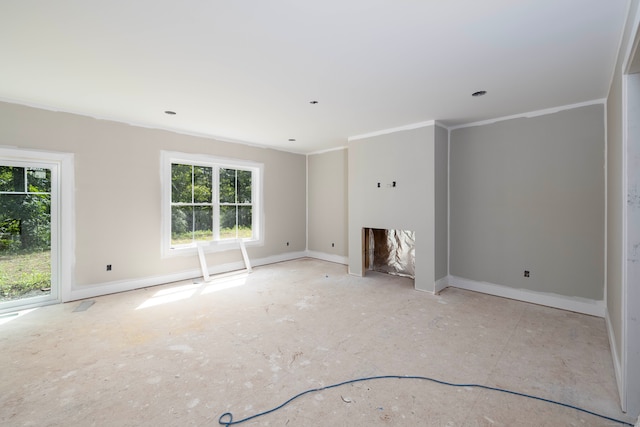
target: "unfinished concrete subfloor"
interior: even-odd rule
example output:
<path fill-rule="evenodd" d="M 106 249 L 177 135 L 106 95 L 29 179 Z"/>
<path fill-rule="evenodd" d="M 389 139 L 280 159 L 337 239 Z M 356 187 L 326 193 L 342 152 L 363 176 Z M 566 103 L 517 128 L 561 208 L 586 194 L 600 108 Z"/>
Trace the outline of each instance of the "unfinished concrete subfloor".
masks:
<path fill-rule="evenodd" d="M 604 319 L 451 288 L 436 296 L 414 290 L 412 280 L 374 273 L 362 278 L 347 275 L 346 266 L 308 259 L 255 268 L 253 274 L 232 276 L 207 284 L 179 283 L 95 298 L 95 303 L 84 311 L 73 312 L 80 302 L 43 307 L 0 325 L 0 426 L 217 426 L 220 415 L 231 411 L 235 421 L 275 407 L 302 391 L 362 377 L 386 375 L 423 375 L 450 382 L 483 384 L 552 399 L 631 422 L 620 410 Z M 303 396 L 278 411 L 239 425 L 246 426 L 597 426 L 619 425 L 575 410 L 508 394 L 467 387 L 456 388 L 421 380 L 382 379 L 351 384 Z"/>

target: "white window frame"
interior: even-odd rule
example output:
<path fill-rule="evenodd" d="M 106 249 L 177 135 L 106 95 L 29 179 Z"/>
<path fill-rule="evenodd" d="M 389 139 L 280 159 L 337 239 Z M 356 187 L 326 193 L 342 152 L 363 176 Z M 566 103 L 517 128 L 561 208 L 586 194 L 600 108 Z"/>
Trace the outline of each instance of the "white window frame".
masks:
<path fill-rule="evenodd" d="M 242 238 L 246 246 L 259 246 L 264 245 L 264 234 L 263 230 L 264 214 L 262 202 L 263 190 L 263 164 L 244 160 L 225 158 L 209 155 L 167 151 L 161 151 L 161 188 L 162 192 L 161 201 L 161 250 L 163 258 L 178 256 L 190 256 L 196 254 L 198 246 L 202 247 L 205 252 L 215 252 L 238 249 L 238 239 L 215 240 L 208 242 L 199 242 L 188 245 L 183 245 L 175 247 L 171 247 L 171 198 L 172 180 L 171 165 L 175 163 L 211 167 L 215 169 L 223 168 L 247 170 L 252 171 L 252 238 Z M 219 238 L 219 216 L 217 212 L 214 216 L 214 240 Z M 219 205 L 218 201 L 214 200 L 214 211 Z M 215 184 L 219 184 L 216 178 Z"/>
<path fill-rule="evenodd" d="M 0 146 L 0 156 L 5 164 L 9 162 L 20 162 L 35 166 L 40 165 L 52 170 L 51 195 L 51 218 L 52 254 L 56 253 L 52 258 L 52 298 L 18 300 L 14 309 L 24 309 L 36 307 L 50 303 L 65 302 L 72 300 L 72 293 L 75 288 L 75 192 L 74 154 L 70 153 L 55 152 Z M 58 292 L 54 296 L 54 286 L 57 287 Z M 9 308 L 9 304 L 4 307 Z"/>

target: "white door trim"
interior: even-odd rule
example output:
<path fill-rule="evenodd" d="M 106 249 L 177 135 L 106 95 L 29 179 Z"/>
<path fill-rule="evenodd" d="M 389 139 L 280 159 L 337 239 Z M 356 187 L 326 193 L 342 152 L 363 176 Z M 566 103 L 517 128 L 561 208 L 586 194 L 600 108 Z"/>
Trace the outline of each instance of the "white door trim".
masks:
<path fill-rule="evenodd" d="M 57 192 L 57 200 L 52 202 L 52 240 L 57 246 L 57 264 L 52 266 L 52 275 L 56 275 L 51 279 L 57 281 L 58 295 L 51 302 L 62 302 L 69 301 L 74 283 L 75 251 L 75 199 L 74 154 L 68 153 L 14 148 L 14 147 L 0 147 L 0 158 L 10 161 L 15 161 L 45 164 L 57 171 L 52 180 L 52 189 L 55 185 Z M 43 301 L 34 301 L 34 305 L 42 305 Z M 21 305 L 20 309 L 29 308 L 29 305 Z"/>

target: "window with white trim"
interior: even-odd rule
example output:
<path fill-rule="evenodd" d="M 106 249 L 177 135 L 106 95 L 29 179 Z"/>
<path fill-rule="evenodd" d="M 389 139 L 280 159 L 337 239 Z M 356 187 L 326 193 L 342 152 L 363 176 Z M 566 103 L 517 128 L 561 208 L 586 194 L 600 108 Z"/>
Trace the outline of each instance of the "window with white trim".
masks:
<path fill-rule="evenodd" d="M 220 250 L 228 248 L 230 244 L 242 239 L 249 244 L 262 241 L 261 230 L 262 216 L 260 200 L 261 190 L 262 164 L 251 162 L 182 153 L 162 152 L 163 182 L 163 254 L 169 255 L 201 245 L 213 250 Z"/>

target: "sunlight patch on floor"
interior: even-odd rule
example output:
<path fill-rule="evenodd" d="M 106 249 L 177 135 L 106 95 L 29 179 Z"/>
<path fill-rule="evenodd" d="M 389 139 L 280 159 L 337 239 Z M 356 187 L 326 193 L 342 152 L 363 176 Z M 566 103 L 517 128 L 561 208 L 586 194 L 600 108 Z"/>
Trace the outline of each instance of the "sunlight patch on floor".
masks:
<path fill-rule="evenodd" d="M 248 272 L 240 273 L 223 277 L 215 278 L 207 282 L 205 287 L 202 291 L 203 295 L 223 290 L 237 287 L 245 285 L 248 277 Z"/>
<path fill-rule="evenodd" d="M 36 307 L 36 308 L 27 309 L 18 311 L 16 312 L 8 313 L 0 315 L 0 325 L 4 324 L 23 316 L 38 309 L 40 307 Z"/>
<path fill-rule="evenodd" d="M 197 294 L 204 295 L 223 290 L 237 287 L 245 285 L 247 281 L 248 272 L 231 273 L 213 277 L 209 281 L 200 283 L 177 286 L 163 289 L 157 292 L 151 297 L 137 307 L 136 310 L 147 308 L 183 300 L 190 298 Z"/>
<path fill-rule="evenodd" d="M 150 298 L 137 307 L 135 310 L 142 309 L 187 299 L 194 295 L 202 285 L 194 284 L 192 285 L 184 285 L 161 290 L 157 292 Z"/>

